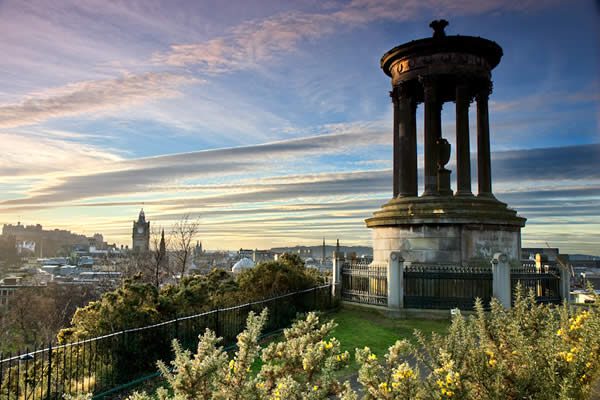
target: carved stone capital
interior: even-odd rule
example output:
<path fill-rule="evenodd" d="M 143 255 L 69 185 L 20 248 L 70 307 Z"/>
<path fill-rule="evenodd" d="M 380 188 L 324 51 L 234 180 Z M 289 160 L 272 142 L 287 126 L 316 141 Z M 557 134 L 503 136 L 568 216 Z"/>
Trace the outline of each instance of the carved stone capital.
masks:
<path fill-rule="evenodd" d="M 465 79 L 458 79 L 456 83 L 456 95 L 455 102 L 458 104 L 465 104 L 463 103 L 469 104 L 473 101 L 475 96 L 475 92 L 473 88 L 472 81 Z"/>
<path fill-rule="evenodd" d="M 398 101 L 398 96 L 397 91 L 395 86 L 389 93 L 389 95 L 391 99 L 393 104 L 396 105 L 397 105 Z"/>
<path fill-rule="evenodd" d="M 488 81 L 483 81 L 478 84 L 476 88 L 476 92 L 475 95 L 478 101 L 484 101 L 482 100 L 488 101 L 489 97 L 493 90 L 493 84 L 491 80 L 486 80 Z"/>

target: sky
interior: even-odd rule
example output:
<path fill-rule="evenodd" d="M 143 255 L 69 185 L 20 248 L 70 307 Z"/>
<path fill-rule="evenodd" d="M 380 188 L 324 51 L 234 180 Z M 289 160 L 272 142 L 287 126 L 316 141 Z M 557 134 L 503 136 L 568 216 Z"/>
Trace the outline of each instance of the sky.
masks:
<path fill-rule="evenodd" d="M 130 0 L 0 1 L 0 223 L 40 224 L 87 234 L 101 232 L 109 243 L 130 244 L 132 224 L 142 206 L 152 226 L 168 228 L 186 214 L 200 222 L 199 238 L 207 249 L 266 248 L 289 245 L 317 245 L 325 237 L 332 245 L 337 237 L 345 245 L 370 245 L 371 233 L 363 221 L 391 197 L 392 108 L 388 93 L 391 83 L 379 66 L 380 57 L 391 48 L 411 40 L 431 36 L 429 21 L 442 17 L 450 21 L 446 34 L 481 36 L 498 42 L 505 54 L 493 74 L 494 90 L 489 100 L 494 194 L 528 219 L 522 235 L 524 247 L 549 245 L 567 253 L 600 254 L 600 1 L 495 0 L 422 0 L 178 1 Z M 443 110 L 443 135 L 454 146 L 454 104 L 446 103 Z M 471 152 L 475 158 L 475 107 L 471 108 Z M 418 111 L 418 141 L 422 144 L 422 105 Z"/>

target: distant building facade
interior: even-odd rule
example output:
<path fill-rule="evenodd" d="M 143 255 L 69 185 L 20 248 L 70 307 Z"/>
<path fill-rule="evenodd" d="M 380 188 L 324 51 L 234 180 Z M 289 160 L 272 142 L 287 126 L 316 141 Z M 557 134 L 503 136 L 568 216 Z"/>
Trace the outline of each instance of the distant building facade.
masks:
<path fill-rule="evenodd" d="M 256 264 L 264 262 L 273 261 L 275 258 L 275 254 L 271 250 L 247 249 L 240 248 L 238 252 L 238 258 L 240 259 L 247 258 L 251 260 Z"/>
<path fill-rule="evenodd" d="M 51 230 L 44 230 L 41 224 L 24 226 L 20 222 L 15 225 L 9 224 L 5 224 L 2 229 L 2 236 L 14 236 L 19 253 L 29 252 L 38 257 L 51 256 L 55 256 L 60 251 L 66 252 L 71 246 L 78 245 L 88 245 L 88 238 L 84 235 L 75 234 L 70 231 L 57 229 Z"/>
<path fill-rule="evenodd" d="M 141 209 L 137 221 L 133 221 L 132 244 L 132 251 L 140 253 L 149 251 L 150 229 L 150 222 L 145 220 L 145 214 L 143 209 Z"/>

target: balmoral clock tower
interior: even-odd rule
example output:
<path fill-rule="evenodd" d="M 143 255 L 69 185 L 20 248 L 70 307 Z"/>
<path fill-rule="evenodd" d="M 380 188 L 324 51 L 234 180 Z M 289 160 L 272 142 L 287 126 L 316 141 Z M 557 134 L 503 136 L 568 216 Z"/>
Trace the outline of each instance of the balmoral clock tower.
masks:
<path fill-rule="evenodd" d="M 145 215 L 142 208 L 137 221 L 133 221 L 133 231 L 132 235 L 133 243 L 132 248 L 134 252 L 145 252 L 149 251 L 150 222 L 146 222 Z"/>

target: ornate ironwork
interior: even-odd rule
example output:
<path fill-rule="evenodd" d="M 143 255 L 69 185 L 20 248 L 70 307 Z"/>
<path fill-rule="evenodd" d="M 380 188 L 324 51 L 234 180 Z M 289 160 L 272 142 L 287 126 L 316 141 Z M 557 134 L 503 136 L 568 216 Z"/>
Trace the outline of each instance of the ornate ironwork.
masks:
<path fill-rule="evenodd" d="M 345 262 L 342 266 L 342 299 L 346 301 L 375 305 L 387 306 L 387 264 L 382 264 L 370 263 L 362 261 L 354 262 Z"/>
<path fill-rule="evenodd" d="M 404 279 L 404 306 L 408 308 L 439 309 L 449 309 L 453 308 L 470 309 L 474 307 L 476 298 L 480 298 L 487 307 L 492 297 L 492 275 L 491 266 L 475 266 L 451 264 L 412 263 L 405 266 Z"/>
<path fill-rule="evenodd" d="M 560 267 L 554 263 L 545 264 L 538 267 L 534 261 L 530 262 L 524 262 L 518 267 L 511 268 L 511 290 L 513 294 L 513 302 L 518 283 L 526 295 L 531 290 L 535 295 L 537 303 L 543 303 L 560 304 L 562 300 L 560 292 Z"/>

